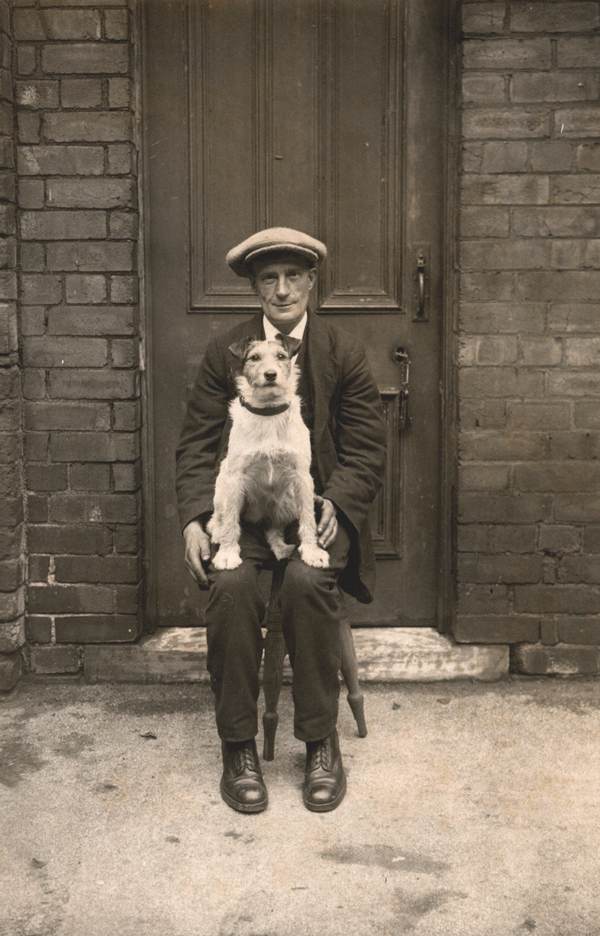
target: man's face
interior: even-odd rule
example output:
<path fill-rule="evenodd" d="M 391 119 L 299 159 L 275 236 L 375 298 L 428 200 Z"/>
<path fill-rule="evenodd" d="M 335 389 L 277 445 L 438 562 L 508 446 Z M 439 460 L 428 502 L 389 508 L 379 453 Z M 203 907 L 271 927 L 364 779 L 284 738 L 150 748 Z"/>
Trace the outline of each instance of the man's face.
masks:
<path fill-rule="evenodd" d="M 293 255 L 283 256 L 269 262 L 268 258 L 255 264 L 253 282 L 255 290 L 260 300 L 263 312 L 272 324 L 284 334 L 289 334 L 305 313 L 310 292 L 316 280 L 316 271 L 308 267 L 304 262 Z"/>

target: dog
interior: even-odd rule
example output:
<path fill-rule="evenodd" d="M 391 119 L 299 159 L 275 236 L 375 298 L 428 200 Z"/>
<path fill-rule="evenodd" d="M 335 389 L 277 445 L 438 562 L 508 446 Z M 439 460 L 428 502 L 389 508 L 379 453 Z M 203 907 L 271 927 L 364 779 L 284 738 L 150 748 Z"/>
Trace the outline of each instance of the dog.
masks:
<path fill-rule="evenodd" d="M 296 547 L 284 541 L 284 528 L 292 522 L 298 520 L 299 555 L 306 565 L 323 569 L 329 565 L 329 553 L 318 545 L 314 505 L 314 485 L 310 470 L 311 458 L 310 433 L 301 416 L 301 402 L 297 392 L 299 372 L 291 358 L 301 343 L 296 339 L 280 335 L 274 340 L 244 340 L 228 347 L 241 364 L 241 373 L 236 379 L 238 395 L 230 404 L 231 431 L 226 455 L 221 463 L 215 485 L 214 512 L 207 526 L 210 537 L 220 546 L 212 561 L 217 570 L 236 569 L 241 563 L 239 540 L 241 519 L 265 525 L 265 537 L 274 555 L 279 560 L 289 558 Z"/>

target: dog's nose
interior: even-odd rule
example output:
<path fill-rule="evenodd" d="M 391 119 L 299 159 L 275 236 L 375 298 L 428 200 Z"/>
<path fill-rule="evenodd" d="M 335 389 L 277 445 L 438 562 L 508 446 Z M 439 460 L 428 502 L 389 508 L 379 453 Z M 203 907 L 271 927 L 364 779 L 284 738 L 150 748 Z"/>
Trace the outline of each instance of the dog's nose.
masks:
<path fill-rule="evenodd" d="M 277 372 L 275 371 L 271 370 L 269 371 L 265 371 L 264 374 L 265 380 L 269 382 L 273 382 L 275 381 L 277 377 Z"/>

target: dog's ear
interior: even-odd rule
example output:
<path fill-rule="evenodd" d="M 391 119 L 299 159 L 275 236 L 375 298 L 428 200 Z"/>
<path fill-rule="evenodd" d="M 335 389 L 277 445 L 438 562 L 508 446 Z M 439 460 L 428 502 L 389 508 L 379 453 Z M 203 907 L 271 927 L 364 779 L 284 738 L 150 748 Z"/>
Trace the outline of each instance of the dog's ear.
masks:
<path fill-rule="evenodd" d="M 229 345 L 228 349 L 231 354 L 241 362 L 244 361 L 248 348 L 254 339 L 246 337 Z"/>
<path fill-rule="evenodd" d="M 276 338 L 285 348 L 290 358 L 294 356 L 301 346 L 302 340 L 278 333 Z"/>

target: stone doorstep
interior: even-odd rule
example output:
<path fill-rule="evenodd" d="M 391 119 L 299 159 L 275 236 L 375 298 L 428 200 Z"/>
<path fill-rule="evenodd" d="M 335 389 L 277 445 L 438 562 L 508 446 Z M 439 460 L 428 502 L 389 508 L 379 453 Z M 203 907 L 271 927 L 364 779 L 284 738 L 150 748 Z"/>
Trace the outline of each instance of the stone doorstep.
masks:
<path fill-rule="evenodd" d="M 467 679 L 494 681 L 507 676 L 509 671 L 509 646 L 457 644 L 449 637 L 427 628 L 357 628 L 352 631 L 359 664 L 359 678 L 366 683 L 427 682 Z M 144 638 L 137 645 L 117 644 L 85 647 L 84 672 L 88 682 L 178 683 L 209 682 L 206 667 L 206 636 L 204 628 L 163 628 Z M 284 681 L 290 682 L 291 671 L 287 659 L 284 668 Z"/>

